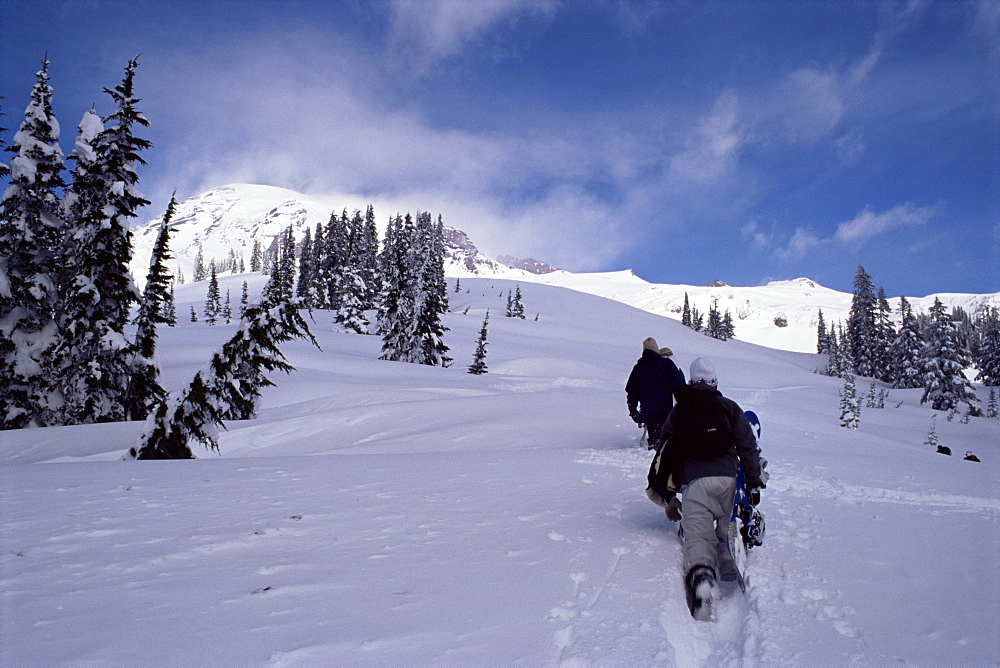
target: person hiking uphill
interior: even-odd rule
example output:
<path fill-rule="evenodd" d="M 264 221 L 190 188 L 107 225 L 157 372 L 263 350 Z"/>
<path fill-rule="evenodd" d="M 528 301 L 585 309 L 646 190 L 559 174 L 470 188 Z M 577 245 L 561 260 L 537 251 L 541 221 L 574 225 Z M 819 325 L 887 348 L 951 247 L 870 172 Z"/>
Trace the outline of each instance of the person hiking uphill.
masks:
<path fill-rule="evenodd" d="M 737 570 L 727 546 L 728 525 L 733 508 L 738 465 L 742 465 L 748 488 L 757 497 L 763 486 L 758 445 L 742 409 L 719 392 L 716 371 L 710 359 L 700 357 L 691 362 L 689 384 L 676 391 L 677 403 L 669 414 L 662 428 L 661 455 L 668 458 L 674 481 L 682 496 L 682 515 L 672 501 L 673 513 L 667 512 L 671 519 L 680 519 L 683 538 L 683 569 L 688 606 L 696 620 L 709 620 L 711 613 L 711 602 L 717 590 L 716 579 L 736 580 Z"/>
<path fill-rule="evenodd" d="M 684 386 L 685 381 L 684 376 L 667 354 L 662 354 L 654 338 L 650 337 L 643 341 L 643 354 L 633 367 L 626 385 L 627 403 L 630 417 L 638 424 L 645 424 L 647 429 L 647 442 L 650 449 L 657 446 L 660 441 L 661 427 L 674 402 L 673 392 Z M 662 349 L 669 353 L 670 349 Z"/>

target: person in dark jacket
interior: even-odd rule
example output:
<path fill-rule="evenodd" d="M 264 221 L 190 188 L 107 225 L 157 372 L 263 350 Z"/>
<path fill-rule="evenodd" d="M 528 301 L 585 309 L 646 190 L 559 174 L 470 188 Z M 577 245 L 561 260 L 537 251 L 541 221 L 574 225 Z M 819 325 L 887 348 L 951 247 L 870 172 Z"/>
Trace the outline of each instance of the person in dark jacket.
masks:
<path fill-rule="evenodd" d="M 662 354 L 654 338 L 650 337 L 643 341 L 643 352 L 641 357 L 633 367 L 625 388 L 627 396 L 627 404 L 630 416 L 637 424 L 645 424 L 647 431 L 647 442 L 650 448 L 655 447 L 660 441 L 661 427 L 674 402 L 673 392 L 685 385 L 684 375 L 667 355 Z"/>
<path fill-rule="evenodd" d="M 689 606 L 696 619 L 708 619 L 718 577 L 727 581 L 736 579 L 737 571 L 727 546 L 728 526 L 734 503 L 738 465 L 742 465 L 748 488 L 756 496 L 763 487 L 759 449 L 750 425 L 738 404 L 719 393 L 715 367 L 709 359 L 699 356 L 690 367 L 690 383 L 676 392 L 677 403 L 669 414 L 662 428 L 662 454 L 668 456 L 674 481 L 682 496 L 682 515 L 675 506 L 671 519 L 680 519 L 683 538 L 683 569 Z"/>

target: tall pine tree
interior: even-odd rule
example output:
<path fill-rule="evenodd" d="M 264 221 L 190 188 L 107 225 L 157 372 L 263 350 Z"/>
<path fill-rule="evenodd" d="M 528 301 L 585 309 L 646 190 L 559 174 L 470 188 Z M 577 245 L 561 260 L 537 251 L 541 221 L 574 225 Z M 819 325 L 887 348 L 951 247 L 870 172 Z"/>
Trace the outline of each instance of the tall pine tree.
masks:
<path fill-rule="evenodd" d="M 172 301 L 170 287 L 172 279 L 165 262 L 172 258 L 169 249 L 170 223 L 176 209 L 176 199 L 172 197 L 161 223 L 153 248 L 149 270 L 139 307 L 134 352 L 137 361 L 133 364 L 133 373 L 124 401 L 126 418 L 130 420 L 144 420 L 153 406 L 164 399 L 166 392 L 159 383 L 159 369 L 155 361 L 155 355 L 158 336 L 156 328 L 158 324 L 171 324 L 170 306 Z"/>
<path fill-rule="evenodd" d="M 851 307 L 847 325 L 847 335 L 853 360 L 853 373 L 865 377 L 878 377 L 880 368 L 879 337 L 876 320 L 877 301 L 871 277 L 860 264 L 854 281 L 854 289 Z"/>
<path fill-rule="evenodd" d="M 891 381 L 894 388 L 910 389 L 923 387 L 922 354 L 923 341 L 918 328 L 917 321 L 912 312 L 911 306 L 905 297 L 900 297 L 900 328 L 889 349 L 889 355 L 891 371 Z"/>
<path fill-rule="evenodd" d="M 19 130 L 6 150 L 15 154 L 9 165 L 10 182 L 0 201 L 0 379 L 0 429 L 18 428 L 33 424 L 44 425 L 46 412 L 59 408 L 60 398 L 53 395 L 52 376 L 44 371 L 45 356 L 57 342 L 58 326 L 54 315 L 60 307 L 58 291 L 62 262 L 58 250 L 65 229 L 58 192 L 64 185 L 61 174 L 64 165 L 63 154 L 58 144 L 59 125 L 52 111 L 52 92 L 48 76 L 49 61 L 45 60 L 36 75 L 36 81 Z"/>
<path fill-rule="evenodd" d="M 67 331 L 80 330 L 79 336 L 71 337 L 64 335 L 66 344 L 72 350 L 63 380 L 66 386 L 65 420 L 70 423 L 117 421 L 124 419 L 123 399 L 133 374 L 133 353 L 125 334 L 132 305 L 140 298 L 129 269 L 132 253 L 130 219 L 137 217 L 137 210 L 150 202 L 139 193 L 137 167 L 145 163 L 140 155 L 151 143 L 133 134 L 136 126 L 146 127 L 150 124 L 135 107 L 139 101 L 134 92 L 134 79 L 138 63 L 134 58 L 127 64 L 122 82 L 112 90 L 105 89 L 117 107 L 103 122 L 106 127 L 93 139 L 94 160 L 86 165 L 84 171 L 94 170 L 95 174 L 76 172 L 71 189 L 75 189 L 77 176 L 82 179 L 88 191 L 79 198 L 86 204 L 75 224 L 74 238 L 79 248 L 73 268 L 74 306 Z"/>
<path fill-rule="evenodd" d="M 925 342 L 922 352 L 924 393 L 921 398 L 921 403 L 930 402 L 933 409 L 947 411 L 956 410 L 961 402 L 967 403 L 969 414 L 979 414 L 978 401 L 971 384 L 963 373 L 970 361 L 967 353 L 958 343 L 957 331 L 940 299 L 936 298 L 930 312 L 931 322 L 925 334 Z"/>

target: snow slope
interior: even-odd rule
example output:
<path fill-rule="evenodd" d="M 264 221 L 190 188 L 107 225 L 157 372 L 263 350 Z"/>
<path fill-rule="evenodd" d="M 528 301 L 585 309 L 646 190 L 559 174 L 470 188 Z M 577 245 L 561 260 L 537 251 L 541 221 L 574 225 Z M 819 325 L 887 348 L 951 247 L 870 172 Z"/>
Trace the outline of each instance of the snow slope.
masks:
<path fill-rule="evenodd" d="M 529 320 L 501 317 L 510 280 L 463 278 L 445 322 L 455 364 L 445 369 L 378 361 L 380 339 L 334 332 L 329 313 L 314 314 L 322 352 L 301 341 L 285 346 L 296 373 L 276 376 L 257 419 L 229 424 L 218 455 L 199 449 L 199 460 L 180 462 L 120 462 L 140 424 L 96 425 L 0 432 L 0 665 L 568 665 L 996 665 L 1000 593 L 997 586 L 999 420 L 935 418 L 939 440 L 960 456 L 944 457 L 924 444 L 934 413 L 919 404 L 919 391 L 892 391 L 885 410 L 863 409 L 859 431 L 837 427 L 840 381 L 815 374 L 817 357 L 705 338 L 666 318 L 611 300 L 544 284 L 521 284 Z M 672 347 L 682 369 L 700 354 L 715 360 L 724 393 L 761 416 L 771 479 L 761 507 L 767 518 L 765 544 L 749 554 L 749 592 L 727 591 L 715 623 L 693 622 L 684 605 L 676 529 L 643 494 L 650 455 L 638 446 L 639 431 L 627 417 L 622 386 L 648 335 Z M 161 360 L 170 387 L 182 386 L 236 327 L 184 322 L 162 331 Z M 486 376 L 465 374 L 486 309 L 491 313 Z M 204 284 L 178 288 L 178 314 L 204 302 Z M 238 296 L 243 277 L 224 277 L 221 288 Z M 974 450 L 983 463 L 962 461 L 964 451 Z"/>

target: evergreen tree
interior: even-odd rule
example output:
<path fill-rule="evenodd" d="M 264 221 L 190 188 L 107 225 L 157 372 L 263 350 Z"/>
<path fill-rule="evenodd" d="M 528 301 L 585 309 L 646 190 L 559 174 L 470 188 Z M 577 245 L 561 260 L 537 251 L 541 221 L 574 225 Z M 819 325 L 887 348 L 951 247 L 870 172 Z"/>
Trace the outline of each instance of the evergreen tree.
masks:
<path fill-rule="evenodd" d="M 194 323 L 198 322 L 198 319 L 196 311 L 193 305 L 191 306 L 190 317 L 190 322 Z"/>
<path fill-rule="evenodd" d="M 347 284 L 342 282 L 341 274 L 349 259 L 349 233 L 347 227 L 348 221 L 346 208 L 339 217 L 336 213 L 332 214 L 325 231 L 325 269 L 323 273 L 326 281 L 326 289 L 328 293 L 328 308 L 337 309 L 340 305 L 340 296 L 337 292 L 337 285 Z"/>
<path fill-rule="evenodd" d="M 387 243 L 380 257 L 380 265 L 382 269 L 382 288 L 378 318 L 378 334 L 383 337 L 382 354 L 379 359 L 395 361 L 414 362 L 419 361 L 419 350 L 415 342 L 416 308 L 414 296 L 417 289 L 417 279 L 410 263 L 411 255 L 411 244 L 414 236 L 411 216 L 407 214 L 404 220 L 397 216 L 386 231 Z"/>
<path fill-rule="evenodd" d="M 901 319 L 899 331 L 896 335 L 888 351 L 891 370 L 891 381 L 894 388 L 908 389 L 923 387 L 922 358 L 922 352 L 923 342 L 919 333 L 917 323 L 909 303 L 905 297 L 900 297 L 900 303 L 899 310 Z"/>
<path fill-rule="evenodd" d="M 358 266 L 359 276 L 366 286 L 366 292 L 364 296 L 364 305 L 366 309 L 374 308 L 381 290 L 378 266 L 379 241 L 373 205 L 368 205 L 366 212 L 363 231 L 361 237 L 358 255 Z"/>
<path fill-rule="evenodd" d="M 189 442 L 197 441 L 218 452 L 217 427 L 224 427 L 224 420 L 248 419 L 255 414 L 262 388 L 275 384 L 266 377 L 266 372 L 277 370 L 287 372 L 294 370 L 281 353 L 278 344 L 302 337 L 317 345 L 294 303 L 285 301 L 267 308 L 259 307 L 250 309 L 239 330 L 195 377 L 186 389 L 160 402 L 148 419 L 138 444 L 128 455 L 135 459 L 183 459 L 194 458 Z"/>
<path fill-rule="evenodd" d="M 508 290 L 506 302 L 505 317 L 510 318 L 514 316 L 513 296 L 510 290 Z"/>
<path fill-rule="evenodd" d="M 9 184 L 0 201 L 0 379 L 0 430 L 45 423 L 44 413 L 60 403 L 43 368 L 45 355 L 57 341 L 58 327 L 54 315 L 60 306 L 58 288 L 61 272 L 61 259 L 57 251 L 64 232 L 64 222 L 57 193 L 62 187 L 63 154 L 58 144 L 59 125 L 52 112 L 52 92 L 48 77 L 49 62 L 45 60 L 36 75 L 36 81 L 19 130 L 6 150 L 15 154 L 9 165 Z"/>
<path fill-rule="evenodd" d="M 513 317 L 521 319 L 525 319 L 525 315 L 524 306 L 522 300 L 522 294 L 520 290 L 519 284 L 516 284 L 512 309 Z"/>
<path fill-rule="evenodd" d="M 890 349 L 896 335 L 891 319 L 892 310 L 888 302 L 883 288 L 879 287 L 876 299 L 875 322 L 875 349 L 874 353 L 876 377 L 885 382 L 891 382 L 893 378 L 893 368 Z"/>
<path fill-rule="evenodd" d="M 843 388 L 840 393 L 841 398 L 841 402 L 840 406 L 841 410 L 840 425 L 845 428 L 856 429 L 860 427 L 860 400 L 857 396 L 854 376 L 848 374 L 845 378 L 845 383 Z"/>
<path fill-rule="evenodd" d="M 240 302 L 239 317 L 242 321 L 245 317 L 249 307 L 248 283 L 244 280 L 242 287 Z"/>
<path fill-rule="evenodd" d="M 7 148 L 4 136 L 8 130 L 8 128 L 0 126 L 0 152 L 5 151 Z M 6 178 L 10 173 L 10 166 L 0 161 L 0 178 Z M 5 115 L 0 108 L 0 119 Z M 4 96 L 0 96 L 0 103 L 4 100 Z"/>
<path fill-rule="evenodd" d="M 854 373 L 864 377 L 879 377 L 879 356 L 878 352 L 879 336 L 876 320 L 877 301 L 871 277 L 860 264 L 854 282 L 854 291 L 847 326 L 847 334 L 852 355 Z"/>
<path fill-rule="evenodd" d="M 689 303 L 688 293 L 684 292 L 684 298 L 681 321 L 684 326 L 691 328 L 693 327 L 693 323 L 692 312 Z"/>
<path fill-rule="evenodd" d="M 170 223 L 176 209 L 176 199 L 172 197 L 162 220 L 154 245 L 148 273 L 139 307 L 134 352 L 136 360 L 133 365 L 133 372 L 124 401 L 126 419 L 141 420 L 146 418 L 151 408 L 165 397 L 166 393 L 159 383 L 159 369 L 154 359 L 157 345 L 157 325 L 170 323 L 169 307 L 172 300 L 168 287 L 171 278 L 165 262 L 172 258 L 169 249 Z"/>
<path fill-rule="evenodd" d="M 295 246 L 293 229 L 290 224 L 285 232 L 278 236 L 277 253 L 271 267 L 271 276 L 264 290 L 264 301 L 270 304 L 292 301 L 295 283 Z"/>
<path fill-rule="evenodd" d="M 362 299 L 366 292 L 366 288 L 355 267 L 349 266 L 344 268 L 340 275 L 340 279 L 337 286 L 337 292 L 340 296 L 340 304 L 335 317 L 335 321 L 345 328 L 360 334 L 367 334 L 369 323 L 365 313 L 365 305 Z"/>
<path fill-rule="evenodd" d="M 695 331 L 702 331 L 704 324 L 703 314 L 700 313 L 696 307 L 692 307 L 692 319 L 691 328 Z"/>
<path fill-rule="evenodd" d="M 227 288 L 226 296 L 222 306 L 221 317 L 225 319 L 226 324 L 230 324 L 232 320 L 232 314 L 231 301 L 230 290 Z"/>
<path fill-rule="evenodd" d="M 724 341 L 735 338 L 735 329 L 733 320 L 730 311 L 727 309 L 723 314 L 721 326 L 722 340 Z"/>
<path fill-rule="evenodd" d="M 991 385 L 986 416 L 990 418 L 998 418 L 998 404 L 996 387 L 992 386 Z"/>
<path fill-rule="evenodd" d="M 709 311 L 707 325 L 705 329 L 705 333 L 712 338 L 723 340 L 722 317 L 718 309 L 718 304 L 717 299 L 713 299 Z"/>
<path fill-rule="evenodd" d="M 208 277 L 208 271 L 205 264 L 203 249 L 199 241 L 197 248 L 197 252 L 195 257 L 193 273 L 193 281 L 198 282 L 206 280 Z"/>
<path fill-rule="evenodd" d="M 100 298 L 90 312 L 90 328 L 96 335 L 90 340 L 98 368 L 97 372 L 88 374 L 85 381 L 88 388 L 82 416 L 84 421 L 115 421 L 123 418 L 121 399 L 132 374 L 132 354 L 125 333 L 132 305 L 140 298 L 130 273 L 132 250 L 130 220 L 138 216 L 137 210 L 150 203 L 139 193 L 137 167 L 146 163 L 139 154 L 152 146 L 150 142 L 134 135 L 136 127 L 148 127 L 149 123 L 135 106 L 139 102 L 134 93 L 134 79 L 138 63 L 135 58 L 127 63 L 121 83 L 113 89 L 105 89 L 115 103 L 115 110 L 103 120 L 106 129 L 97 135 L 94 145 L 99 170 L 104 180 L 106 194 L 102 211 L 105 217 L 91 236 L 92 241 L 87 249 L 88 272 Z"/>
<path fill-rule="evenodd" d="M 257 272 L 261 271 L 262 265 L 262 251 L 260 241 L 259 239 L 255 238 L 253 243 L 250 261 L 250 272 Z"/>
<path fill-rule="evenodd" d="M 936 451 L 941 452 L 942 450 L 936 431 L 936 415 L 932 415 L 932 423 L 926 440 L 925 441 L 925 445 L 935 448 Z M 946 454 L 950 454 L 950 450 L 948 450 Z"/>
<path fill-rule="evenodd" d="M 210 266 L 210 275 L 204 311 L 205 320 L 209 326 L 215 326 L 222 309 L 220 298 L 220 290 L 215 267 L 214 262 Z"/>
<path fill-rule="evenodd" d="M 488 323 L 489 319 L 489 312 L 488 309 L 481 327 L 474 356 L 473 361 L 468 368 L 468 373 L 478 375 L 487 373 L 487 366 L 484 362 L 487 350 Z"/>
<path fill-rule="evenodd" d="M 313 308 L 315 304 L 315 278 L 316 270 L 311 231 L 307 227 L 301 247 L 299 262 L 299 277 L 295 293 L 297 298 L 308 308 Z"/>
<path fill-rule="evenodd" d="M 444 277 L 444 249 L 440 221 L 434 225 L 430 213 L 425 212 L 419 215 L 416 228 L 416 242 L 413 247 L 411 265 L 417 268 L 417 283 L 413 298 L 416 317 L 414 336 L 419 346 L 419 363 L 434 366 L 447 366 L 453 360 L 446 355 L 449 349 L 442 340 L 447 329 L 441 321 L 441 316 L 448 310 L 447 287 Z"/>
<path fill-rule="evenodd" d="M 966 402 L 972 415 L 979 414 L 978 401 L 971 384 L 964 374 L 964 368 L 969 365 L 969 359 L 966 351 L 959 346 L 956 329 L 940 300 L 936 298 L 930 312 L 931 322 L 927 332 L 922 354 L 923 364 L 924 393 L 921 398 L 921 403 L 930 402 L 934 410 L 951 411 L 956 410 L 960 402 Z"/>
<path fill-rule="evenodd" d="M 165 324 L 172 327 L 176 326 L 177 321 L 174 284 L 172 280 L 166 303 L 164 305 L 163 316 Z"/>
<path fill-rule="evenodd" d="M 979 348 L 976 360 L 978 371 L 976 378 L 988 386 L 995 386 L 1000 385 L 1000 314 L 996 308 L 988 307 L 980 316 L 979 320 L 980 338 Z"/>
<path fill-rule="evenodd" d="M 817 354 L 829 354 L 828 334 L 822 310 L 818 310 L 817 339 Z"/>

